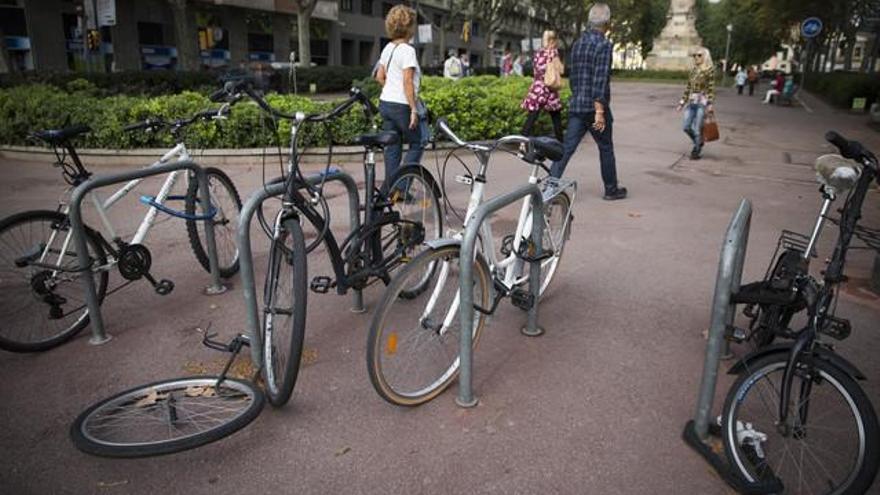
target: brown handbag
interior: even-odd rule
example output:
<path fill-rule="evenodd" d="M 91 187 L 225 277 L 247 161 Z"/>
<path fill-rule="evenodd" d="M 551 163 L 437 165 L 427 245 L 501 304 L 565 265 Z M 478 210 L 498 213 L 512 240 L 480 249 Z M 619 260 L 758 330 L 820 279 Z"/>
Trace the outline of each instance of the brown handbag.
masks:
<path fill-rule="evenodd" d="M 709 113 L 704 120 L 702 128 L 702 137 L 704 142 L 709 142 L 718 140 L 720 137 L 718 125 L 714 113 Z"/>
<path fill-rule="evenodd" d="M 543 80 L 545 86 L 554 91 L 558 91 L 563 87 L 562 78 L 562 74 L 564 70 L 564 67 L 560 59 L 556 57 L 547 64 Z"/>

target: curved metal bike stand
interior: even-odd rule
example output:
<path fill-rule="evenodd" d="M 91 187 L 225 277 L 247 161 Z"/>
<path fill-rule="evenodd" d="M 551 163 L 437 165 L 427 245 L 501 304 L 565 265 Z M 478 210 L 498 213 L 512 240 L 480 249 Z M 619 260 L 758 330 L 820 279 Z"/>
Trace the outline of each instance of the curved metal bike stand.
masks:
<path fill-rule="evenodd" d="M 537 185 L 529 184 L 511 192 L 491 199 L 480 205 L 468 220 L 462 243 L 460 258 L 460 303 L 459 308 L 461 329 L 459 358 L 460 362 L 459 393 L 456 402 L 460 407 L 469 408 L 477 405 L 478 399 L 473 395 L 472 384 L 472 349 L 474 312 L 472 268 L 475 255 L 475 246 L 483 223 L 488 216 L 505 207 L 527 196 L 532 197 L 532 228 L 531 237 L 534 243 L 536 253 L 543 253 L 542 245 L 544 222 L 542 193 Z M 530 263 L 529 288 L 534 301 L 528 312 L 528 322 L 522 333 L 532 336 L 541 335 L 543 331 L 537 324 L 537 315 L 539 299 L 541 262 L 536 260 Z"/>
<path fill-rule="evenodd" d="M 69 215 L 80 271 L 91 271 L 91 263 L 88 254 L 85 236 L 85 230 L 81 215 L 81 205 L 86 194 L 97 188 L 163 174 L 185 169 L 193 171 L 198 179 L 202 212 L 207 215 L 210 204 L 210 194 L 206 176 L 203 169 L 190 160 L 184 160 L 123 173 L 94 177 L 77 186 L 72 193 Z M 94 280 L 91 276 L 84 276 L 83 280 L 92 333 L 89 343 L 95 345 L 103 344 L 111 339 L 105 332 Z M 226 288 L 221 284 L 216 252 L 213 219 L 205 219 L 206 249 L 208 254 L 211 277 L 211 285 L 205 290 L 209 294 L 218 294 L 224 292 Z"/>
<path fill-rule="evenodd" d="M 718 374 L 718 368 L 727 344 L 725 336 L 727 330 L 734 322 L 736 305 L 731 302 L 732 296 L 739 290 L 747 245 L 752 211 L 750 200 L 742 199 L 729 224 L 722 246 L 713 300 L 710 326 L 703 371 L 696 408 L 695 417 L 686 424 L 683 434 L 684 441 L 700 454 L 716 471 L 726 483 L 740 493 L 747 494 L 763 494 L 776 493 L 782 490 L 781 482 L 777 480 L 751 483 L 744 479 L 728 465 L 726 459 L 714 451 L 707 443 L 710 433 L 710 421 Z M 721 431 L 713 424 L 711 433 L 717 436 Z"/>
<path fill-rule="evenodd" d="M 240 257 L 240 268 L 247 322 L 245 332 L 249 337 L 251 343 L 250 347 L 252 360 L 255 364 L 262 363 L 262 344 L 261 340 L 259 307 L 257 301 L 250 233 L 252 220 L 256 211 L 266 199 L 282 195 L 285 190 L 285 183 L 281 182 L 262 187 L 252 194 L 246 201 L 241 211 L 238 228 L 238 242 Z M 351 231 L 360 228 L 359 207 L 360 198 L 356 182 L 352 177 L 344 172 L 336 170 L 324 175 L 315 175 L 306 180 L 312 184 L 317 184 L 323 180 L 327 182 L 336 181 L 340 182 L 345 186 L 349 199 L 350 219 Z M 360 290 L 353 290 L 353 311 L 363 311 L 363 298 Z"/>

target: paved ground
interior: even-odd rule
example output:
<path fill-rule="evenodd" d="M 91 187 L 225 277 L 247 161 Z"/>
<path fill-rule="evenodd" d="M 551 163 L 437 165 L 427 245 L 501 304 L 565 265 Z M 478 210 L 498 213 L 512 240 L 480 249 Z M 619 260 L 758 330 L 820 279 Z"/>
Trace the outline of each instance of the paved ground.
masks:
<path fill-rule="evenodd" d="M 190 253 L 183 226 L 172 220 L 161 225 L 150 240 L 157 275 L 175 279 L 175 294 L 162 299 L 140 283 L 110 298 L 103 307 L 112 342 L 96 348 L 87 344 L 87 334 L 56 350 L 36 355 L 0 354 L 0 492 L 9 493 L 293 493 L 653 493 L 724 494 L 730 491 L 679 438 L 684 424 L 692 414 L 705 344 L 700 332 L 706 328 L 721 238 L 733 210 L 742 196 L 752 199 L 755 208 L 745 279 L 762 276 L 780 229 L 809 230 L 819 203 L 810 162 L 829 149 L 821 135 L 832 128 L 880 149 L 880 135 L 865 126 L 864 118 L 833 112 L 805 94 L 810 109 L 770 107 L 721 89 L 718 104 L 722 141 L 708 146 L 700 163 L 687 160 L 688 146 L 672 108 L 681 90 L 676 86 L 629 83 L 614 85 L 615 137 L 620 175 L 632 196 L 624 202 L 601 201 L 596 147 L 586 141 L 568 170 L 581 184 L 573 233 L 558 277 L 541 307 L 541 320 L 548 333 L 539 339 L 519 335 L 525 314 L 505 303 L 490 322 L 475 358 L 479 407 L 466 411 L 454 405 L 455 388 L 423 407 L 403 410 L 384 403 L 372 390 L 365 371 L 365 335 L 370 315 L 347 312 L 347 297 L 310 295 L 306 360 L 292 403 L 280 410 L 266 409 L 250 427 L 220 442 L 189 452 L 152 459 L 112 460 L 83 455 L 69 442 L 67 430 L 73 418 L 92 402 L 134 385 L 217 367 L 222 357 L 199 346 L 198 326 L 230 336 L 244 327 L 238 277 L 231 280 L 233 290 L 216 298 L 199 294 L 207 279 Z M 873 259 L 866 251 L 854 251 L 847 270 L 852 281 L 842 297 L 839 312 L 852 320 L 855 332 L 838 349 L 867 373 L 866 392 L 880 408 L 880 362 L 876 358 L 880 300 L 862 289 Z M 62 192 L 57 171 L 46 165 L 0 161 L 0 214 L 47 206 Z M 524 181 L 525 169 L 510 159 L 500 159 L 489 169 L 493 193 L 509 189 Z M 261 184 L 260 167 L 227 168 L 245 196 Z M 865 223 L 880 225 L 880 197 L 875 189 L 866 200 Z M 328 273 L 325 256 L 319 252 L 309 260 L 312 274 Z M 255 235 L 258 274 L 266 261 L 265 244 Z M 119 217 L 130 220 L 143 210 L 132 202 Z M 346 212 L 335 207 L 336 228 L 345 228 Z M 375 285 L 365 296 L 371 306 L 382 292 Z M 831 233 L 820 244 L 820 253 L 829 253 Z M 512 208 L 501 215 L 508 226 L 516 214 Z M 358 166 L 344 166 L 359 177 Z"/>

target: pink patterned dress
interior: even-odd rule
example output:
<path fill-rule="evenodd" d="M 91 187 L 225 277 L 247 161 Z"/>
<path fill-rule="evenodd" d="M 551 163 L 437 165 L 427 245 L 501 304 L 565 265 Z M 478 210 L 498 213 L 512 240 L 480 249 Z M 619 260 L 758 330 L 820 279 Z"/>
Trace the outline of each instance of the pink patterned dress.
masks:
<path fill-rule="evenodd" d="M 534 74 L 534 80 L 530 87 L 529 91 L 521 105 L 523 109 L 529 112 L 534 112 L 542 110 L 553 112 L 561 110 L 562 106 L 561 100 L 558 92 L 547 87 L 544 83 L 544 75 L 549 62 L 558 57 L 558 51 L 554 48 L 545 48 L 538 51 L 535 55 L 533 60 Z"/>

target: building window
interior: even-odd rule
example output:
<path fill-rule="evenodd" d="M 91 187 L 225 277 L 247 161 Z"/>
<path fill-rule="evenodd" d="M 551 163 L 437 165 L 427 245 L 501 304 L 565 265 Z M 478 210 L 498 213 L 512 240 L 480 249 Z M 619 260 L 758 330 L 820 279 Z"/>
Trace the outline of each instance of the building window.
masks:
<path fill-rule="evenodd" d="M 435 14 L 434 17 L 434 21 L 433 21 L 436 26 L 443 26 L 443 21 L 444 19 L 442 14 Z"/>
<path fill-rule="evenodd" d="M 374 9 L 373 4 L 373 0 L 361 0 L 361 14 L 368 16 L 372 16 Z"/>
<path fill-rule="evenodd" d="M 393 7 L 395 5 L 389 2 L 383 2 L 382 11 L 382 17 L 385 18 Z"/>
<path fill-rule="evenodd" d="M 140 45 L 164 45 L 163 28 L 162 24 L 158 23 L 144 22 L 138 22 L 137 26 L 138 32 L 138 40 Z"/>
<path fill-rule="evenodd" d="M 860 46 L 855 46 L 854 49 L 853 57 L 857 59 L 863 58 L 862 57 L 862 47 Z"/>
<path fill-rule="evenodd" d="M 340 0 L 340 10 L 344 12 L 352 12 L 353 8 L 353 5 L 352 0 Z"/>
<path fill-rule="evenodd" d="M 479 31 L 480 26 L 478 22 L 473 22 L 471 26 L 471 36 L 475 37 L 479 37 L 480 35 L 480 29 Z"/>
<path fill-rule="evenodd" d="M 13 7 L 9 8 L 4 7 L 0 7 L 0 26 L 5 36 L 27 37 L 27 25 L 24 10 L 25 9 Z"/>

